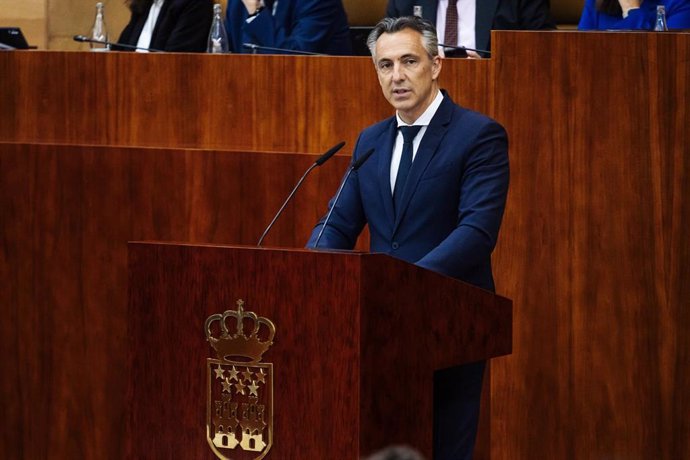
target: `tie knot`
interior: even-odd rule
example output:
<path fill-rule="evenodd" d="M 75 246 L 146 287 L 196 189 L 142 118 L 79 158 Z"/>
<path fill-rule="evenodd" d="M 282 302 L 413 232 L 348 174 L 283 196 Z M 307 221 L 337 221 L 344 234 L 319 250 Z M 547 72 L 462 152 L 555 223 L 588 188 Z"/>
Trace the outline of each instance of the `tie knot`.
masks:
<path fill-rule="evenodd" d="M 415 137 L 422 127 L 423 126 L 400 126 L 399 128 L 403 136 L 404 143 L 411 143 Z"/>

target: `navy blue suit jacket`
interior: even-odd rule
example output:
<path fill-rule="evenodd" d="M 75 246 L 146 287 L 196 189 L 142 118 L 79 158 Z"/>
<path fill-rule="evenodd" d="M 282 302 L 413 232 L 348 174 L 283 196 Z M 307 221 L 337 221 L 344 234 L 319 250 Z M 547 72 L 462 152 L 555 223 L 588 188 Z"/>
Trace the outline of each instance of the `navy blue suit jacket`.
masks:
<path fill-rule="evenodd" d="M 371 238 L 371 251 L 386 254 L 489 290 L 494 290 L 490 256 L 495 246 L 505 205 L 509 180 L 508 143 L 506 132 L 498 123 L 483 115 L 460 107 L 446 95 L 425 132 L 414 160 L 403 192 L 401 215 L 395 215 L 390 182 L 390 164 L 397 127 L 396 117 L 392 117 L 366 129 L 361 133 L 353 154 L 354 159 L 374 147 L 375 152 L 363 166 L 349 178 L 317 247 L 352 250 L 363 227 L 368 224 Z M 307 246 L 312 247 L 324 219 L 314 229 Z"/>
<path fill-rule="evenodd" d="M 490 30 L 533 30 L 556 29 L 555 25 L 550 16 L 550 0 L 476 0 L 475 33 L 476 48 L 483 50 L 490 50 Z M 413 14 L 414 6 L 422 6 L 422 17 L 436 25 L 438 0 L 388 0 L 387 9 L 387 17 L 409 16 Z M 440 37 L 441 42 L 444 37 Z"/>
<path fill-rule="evenodd" d="M 270 6 L 263 9 L 250 23 L 246 23 L 248 13 L 241 0 L 229 0 L 226 15 L 226 27 L 232 51 L 238 53 L 252 52 L 243 48 L 242 43 L 249 43 L 270 47 L 313 52 L 335 55 L 344 55 L 351 54 L 352 50 L 347 17 L 341 0 L 279 0 L 274 16 Z"/>

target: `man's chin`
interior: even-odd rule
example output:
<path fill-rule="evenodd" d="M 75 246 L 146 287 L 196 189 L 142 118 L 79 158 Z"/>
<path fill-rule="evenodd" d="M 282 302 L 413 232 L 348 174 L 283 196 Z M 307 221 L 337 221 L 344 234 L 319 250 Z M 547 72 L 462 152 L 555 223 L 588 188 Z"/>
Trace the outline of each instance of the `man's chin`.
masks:
<path fill-rule="evenodd" d="M 396 99 L 392 98 L 394 99 L 389 99 L 389 103 L 397 110 L 395 111 L 404 112 L 410 109 L 411 108 L 413 104 L 408 100 L 404 100 Z"/>

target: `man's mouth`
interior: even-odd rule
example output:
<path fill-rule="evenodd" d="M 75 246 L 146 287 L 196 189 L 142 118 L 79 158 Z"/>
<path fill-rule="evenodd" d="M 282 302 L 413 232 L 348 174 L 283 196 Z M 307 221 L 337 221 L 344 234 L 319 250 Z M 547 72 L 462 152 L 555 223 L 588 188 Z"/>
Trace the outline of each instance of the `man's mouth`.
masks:
<path fill-rule="evenodd" d="M 395 89 L 393 90 L 393 94 L 397 96 L 402 96 L 407 94 L 411 91 L 407 89 L 398 88 L 400 89 Z"/>

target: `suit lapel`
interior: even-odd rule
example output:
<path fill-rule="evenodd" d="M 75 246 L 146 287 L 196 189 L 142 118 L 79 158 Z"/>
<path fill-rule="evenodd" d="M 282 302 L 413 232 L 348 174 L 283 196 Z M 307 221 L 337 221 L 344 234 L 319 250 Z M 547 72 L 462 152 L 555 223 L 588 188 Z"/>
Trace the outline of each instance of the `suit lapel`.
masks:
<path fill-rule="evenodd" d="M 475 32 L 476 48 L 485 50 L 489 49 L 491 29 L 493 25 L 493 20 L 495 16 L 499 1 L 500 0 L 482 0 L 476 2 Z"/>
<path fill-rule="evenodd" d="M 424 172 L 432 159 L 438 151 L 441 142 L 445 136 L 451 119 L 453 107 L 453 103 L 449 96 L 445 95 L 443 101 L 429 124 L 415 156 L 407 179 L 401 200 L 400 214 L 395 216 L 395 223 L 393 231 L 396 231 L 404 215 L 421 178 Z M 390 158 L 388 163 L 390 166 Z"/>
<path fill-rule="evenodd" d="M 376 143 L 377 149 L 380 153 L 378 156 L 378 181 L 380 189 L 381 199 L 383 203 L 388 222 L 394 222 L 395 218 L 395 213 L 393 199 L 391 191 L 390 179 L 390 169 L 393 147 L 397 131 L 397 125 L 396 118 L 392 117 L 389 122 L 387 127 L 381 133 Z"/>

